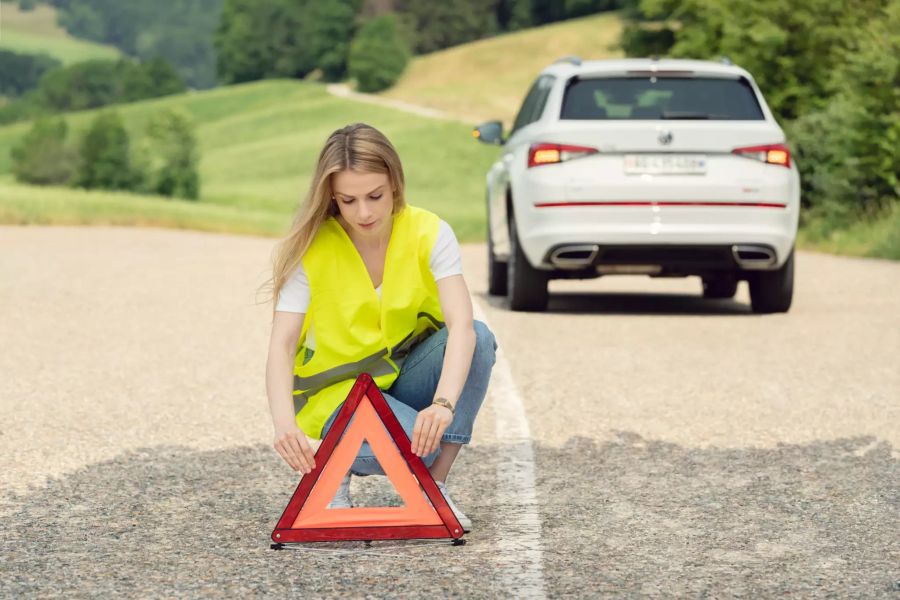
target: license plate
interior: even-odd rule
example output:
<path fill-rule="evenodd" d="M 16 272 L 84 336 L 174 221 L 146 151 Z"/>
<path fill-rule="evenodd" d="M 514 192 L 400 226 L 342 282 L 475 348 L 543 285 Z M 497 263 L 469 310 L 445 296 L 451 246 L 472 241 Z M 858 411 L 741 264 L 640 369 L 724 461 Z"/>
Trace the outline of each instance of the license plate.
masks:
<path fill-rule="evenodd" d="M 707 159 L 706 155 L 690 154 L 625 154 L 624 159 L 624 170 L 626 174 L 706 174 L 706 165 Z"/>

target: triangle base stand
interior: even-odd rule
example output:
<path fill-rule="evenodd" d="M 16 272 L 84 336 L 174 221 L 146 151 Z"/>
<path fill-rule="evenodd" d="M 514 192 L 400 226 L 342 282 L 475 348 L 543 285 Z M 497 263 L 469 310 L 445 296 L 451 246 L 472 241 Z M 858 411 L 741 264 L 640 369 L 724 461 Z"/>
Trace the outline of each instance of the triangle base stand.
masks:
<path fill-rule="evenodd" d="M 364 541 L 368 544 L 374 540 L 451 539 L 454 546 L 465 544 L 463 529 L 421 458 L 411 452 L 411 442 L 369 373 L 362 373 L 357 379 L 328 433 L 322 441 L 315 455 L 316 468 L 303 476 L 271 535 L 271 549 L 280 550 L 288 543 L 339 541 Z M 326 508 L 365 441 L 369 442 L 374 454 L 404 503 L 403 507 L 380 507 Z"/>

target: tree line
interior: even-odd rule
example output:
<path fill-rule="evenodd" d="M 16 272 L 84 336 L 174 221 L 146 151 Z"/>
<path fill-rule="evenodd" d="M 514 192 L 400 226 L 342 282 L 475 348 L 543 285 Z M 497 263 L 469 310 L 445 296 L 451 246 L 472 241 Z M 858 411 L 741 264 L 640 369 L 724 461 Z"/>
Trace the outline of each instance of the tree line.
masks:
<path fill-rule="evenodd" d="M 317 70 L 325 81 L 336 81 L 350 75 L 351 54 L 358 58 L 354 73 L 377 69 L 363 76 L 370 91 L 404 67 L 410 55 L 427 53 L 494 35 L 617 8 L 623 0 L 455 0 L 438 3 L 428 0 L 168 0 L 159 3 L 145 0 L 42 0 L 57 9 L 59 24 L 74 36 L 114 46 L 127 55 L 144 62 L 158 57 L 173 65 L 179 76 L 190 88 L 208 88 L 220 83 L 231 83 L 273 77 L 304 77 Z M 37 0 L 18 0 L 23 10 L 35 5 Z M 368 54 L 373 47 L 388 54 Z"/>
<path fill-rule="evenodd" d="M 143 63 L 127 58 L 116 60 L 97 59 L 60 66 L 58 61 L 45 56 L 22 55 L 7 51 L 0 51 L 0 88 L 11 100 L 0 107 L 0 124 L 33 118 L 54 113 L 95 108 L 118 103 L 129 102 L 184 92 L 186 87 L 171 65 L 161 58 L 155 58 Z M 25 64 L 27 69 L 19 70 Z"/>
<path fill-rule="evenodd" d="M 151 113 L 142 136 L 136 144 L 132 142 L 119 114 L 109 109 L 98 113 L 78 140 L 70 145 L 68 123 L 61 117 L 41 117 L 34 122 L 31 128 L 11 151 L 14 175 L 18 181 L 38 185 L 64 185 L 89 189 L 109 189 L 196 199 L 201 191 L 198 170 L 199 157 L 192 119 L 182 110 L 168 108 Z"/>

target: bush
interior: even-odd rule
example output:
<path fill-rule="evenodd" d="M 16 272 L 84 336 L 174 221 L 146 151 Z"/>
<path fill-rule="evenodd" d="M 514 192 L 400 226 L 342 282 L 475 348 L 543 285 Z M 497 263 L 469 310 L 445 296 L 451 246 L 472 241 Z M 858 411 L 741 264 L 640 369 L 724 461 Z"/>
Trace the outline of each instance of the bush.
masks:
<path fill-rule="evenodd" d="M 199 185 L 197 144 L 191 120 L 187 113 L 174 109 L 166 109 L 154 113 L 148 122 L 147 129 L 147 139 L 141 149 L 144 163 L 143 169 L 145 174 L 143 190 L 155 194 L 195 199 L 199 196 Z"/>
<path fill-rule="evenodd" d="M 41 103 L 41 96 L 38 90 L 30 90 L 21 97 L 4 105 L 0 106 L 0 124 L 4 124 L 38 118 L 51 112 Z"/>
<path fill-rule="evenodd" d="M 357 80 L 357 89 L 364 92 L 374 92 L 383 90 L 393 85 L 403 72 L 409 59 L 409 52 L 398 29 L 394 15 L 386 14 L 368 21 L 351 44 L 349 63 L 349 75 Z"/>
<path fill-rule="evenodd" d="M 123 189 L 128 190 L 133 189 L 141 183 L 141 175 L 132 167 L 128 134 L 118 114 L 114 112 L 102 112 L 94 119 L 81 141 L 79 156 L 79 165 L 75 185 L 83 188 Z"/>
<path fill-rule="evenodd" d="M 65 144 L 67 133 L 67 123 L 62 119 L 41 118 L 37 120 L 29 131 L 11 151 L 13 173 L 18 181 L 26 183 L 44 185 L 63 185 L 70 181 L 74 172 L 75 160 L 74 151 Z"/>

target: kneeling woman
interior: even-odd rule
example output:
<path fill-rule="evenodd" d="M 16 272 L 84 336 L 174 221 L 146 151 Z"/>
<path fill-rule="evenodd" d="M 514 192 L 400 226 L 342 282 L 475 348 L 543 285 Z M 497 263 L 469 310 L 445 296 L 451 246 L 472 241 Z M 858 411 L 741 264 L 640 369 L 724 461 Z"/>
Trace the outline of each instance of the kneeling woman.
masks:
<path fill-rule="evenodd" d="M 405 203 L 403 169 L 394 147 L 385 136 L 373 127 L 358 122 L 333 132 L 322 148 L 306 199 L 300 207 L 290 232 L 276 247 L 272 283 L 275 306 L 266 375 L 267 392 L 275 430 L 274 448 L 293 469 L 307 474 L 314 466 L 314 453 L 305 436 L 320 440 L 328 431 L 360 372 L 370 373 L 410 439 L 413 453 L 421 457 L 465 530 L 471 530 L 471 522 L 451 500 L 444 483 L 462 444 L 470 443 L 473 424 L 486 393 L 497 346 L 493 335 L 483 322 L 473 320 L 471 298 L 462 274 L 459 246 L 449 225 L 432 212 Z M 366 441 L 329 507 L 350 507 L 350 475 L 384 474 Z"/>

